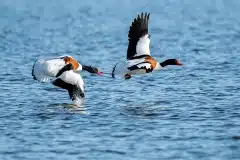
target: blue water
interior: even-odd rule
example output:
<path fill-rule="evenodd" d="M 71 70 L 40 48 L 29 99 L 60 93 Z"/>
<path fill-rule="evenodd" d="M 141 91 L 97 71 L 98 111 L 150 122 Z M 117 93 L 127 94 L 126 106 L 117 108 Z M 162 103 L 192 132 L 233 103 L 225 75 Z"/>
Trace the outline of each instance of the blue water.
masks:
<path fill-rule="evenodd" d="M 170 159 L 188 159 L 235 160 L 240 159 L 240 106 L 239 102 L 240 94 L 240 57 L 240 0 L 226 0 L 163 0 L 123 0 L 119 1 L 109 0 L 93 1 L 65 0 L 0 0 L 0 7 L 0 89 L 1 102 L 0 107 L 0 160 L 39 159 L 43 160 L 58 159 Z M 65 54 L 69 54 L 77 58 L 82 64 L 97 66 L 105 73 L 109 73 L 114 64 L 119 60 L 124 60 L 128 44 L 127 35 L 130 24 L 136 14 L 142 12 L 151 12 L 149 28 L 151 36 L 151 55 L 161 61 L 170 58 L 179 58 L 184 67 L 170 66 L 161 71 L 143 76 L 136 76 L 127 81 L 110 79 L 109 75 L 99 77 L 83 72 L 82 75 L 85 82 L 86 97 L 82 108 L 72 108 L 67 92 L 51 85 L 38 83 L 32 79 L 31 70 L 34 61 L 41 56 L 59 56 Z"/>

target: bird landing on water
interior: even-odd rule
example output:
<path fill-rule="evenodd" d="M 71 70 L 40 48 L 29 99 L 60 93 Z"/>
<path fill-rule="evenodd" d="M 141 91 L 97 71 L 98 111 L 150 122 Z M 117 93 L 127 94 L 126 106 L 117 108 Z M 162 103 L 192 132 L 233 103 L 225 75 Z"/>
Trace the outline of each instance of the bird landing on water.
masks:
<path fill-rule="evenodd" d="M 85 95 L 84 90 L 84 82 L 80 74 L 79 73 L 80 71 L 85 70 L 91 73 L 97 74 L 99 75 L 103 74 L 97 68 L 89 66 L 82 65 L 76 60 L 72 57 L 68 55 L 66 56 L 62 56 L 54 58 L 46 59 L 38 59 L 34 64 L 32 69 L 32 73 L 33 79 L 43 83 L 50 82 L 54 85 L 68 91 L 70 98 L 73 102 L 75 104 L 77 104 L 81 102 Z"/>

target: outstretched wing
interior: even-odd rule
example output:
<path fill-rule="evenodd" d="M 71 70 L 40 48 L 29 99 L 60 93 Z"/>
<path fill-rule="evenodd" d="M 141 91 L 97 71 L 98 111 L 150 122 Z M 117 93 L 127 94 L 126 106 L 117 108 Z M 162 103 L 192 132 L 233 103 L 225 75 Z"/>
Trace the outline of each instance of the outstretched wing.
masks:
<path fill-rule="evenodd" d="M 149 47 L 150 43 L 150 40 L 148 36 L 148 24 L 150 13 L 144 13 L 146 14 L 141 13 L 141 15 L 139 15 L 135 18 L 130 27 L 130 29 L 128 35 L 129 45 L 128 43 L 127 58 L 128 60 L 133 59 L 136 57 L 144 55 L 150 55 L 150 51 Z"/>
<path fill-rule="evenodd" d="M 60 56 L 62 57 L 58 57 L 49 59 L 39 59 L 36 61 L 35 62 L 32 69 L 32 75 L 34 79 L 39 81 L 42 82 L 48 82 L 53 78 L 57 76 L 62 69 L 64 69 L 64 67 L 68 67 L 65 65 L 72 64 L 72 68 L 70 68 L 74 70 L 79 69 L 77 70 L 81 69 L 81 65 L 74 59 L 70 56 Z"/>
<path fill-rule="evenodd" d="M 59 71 L 66 65 L 63 59 L 59 58 L 57 58 L 48 60 L 43 59 L 39 59 L 36 61 L 35 62 L 32 69 L 32 75 L 34 79 L 39 81 L 42 82 L 49 82 L 52 78 L 56 76 Z"/>

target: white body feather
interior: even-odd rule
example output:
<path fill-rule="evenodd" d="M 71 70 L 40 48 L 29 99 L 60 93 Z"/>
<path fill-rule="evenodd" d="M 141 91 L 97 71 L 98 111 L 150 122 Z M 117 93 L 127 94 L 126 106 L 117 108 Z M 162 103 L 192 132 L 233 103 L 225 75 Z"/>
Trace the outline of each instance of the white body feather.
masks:
<path fill-rule="evenodd" d="M 84 93 L 84 82 L 80 74 L 79 73 L 75 73 L 75 72 L 71 70 L 72 71 L 66 71 L 59 76 L 59 78 L 65 82 L 70 84 L 75 85 L 79 88 L 80 88 L 83 93 Z M 82 97 L 75 97 L 74 101 L 73 99 L 73 104 L 78 106 L 79 105 L 82 103 L 83 99 Z"/>
<path fill-rule="evenodd" d="M 127 68 L 135 65 L 139 66 L 138 67 L 138 68 L 145 67 L 148 69 L 152 68 L 150 63 L 141 63 L 145 61 L 145 58 L 141 58 L 139 59 L 128 60 L 127 62 L 122 61 L 117 64 L 116 65 L 114 72 L 114 76 L 117 77 L 124 77 L 124 75 L 128 73 L 129 74 L 142 74 L 146 73 L 146 70 L 144 69 L 140 69 L 131 71 Z M 157 63 L 155 69 L 154 67 L 154 71 L 156 70 L 160 70 L 162 67 L 158 64 L 160 63 Z"/>
<path fill-rule="evenodd" d="M 82 78 L 80 74 L 76 73 L 71 70 L 72 71 L 66 71 L 59 76 L 58 78 L 59 78 L 65 82 L 73 85 L 77 85 L 84 93 L 84 83 Z"/>

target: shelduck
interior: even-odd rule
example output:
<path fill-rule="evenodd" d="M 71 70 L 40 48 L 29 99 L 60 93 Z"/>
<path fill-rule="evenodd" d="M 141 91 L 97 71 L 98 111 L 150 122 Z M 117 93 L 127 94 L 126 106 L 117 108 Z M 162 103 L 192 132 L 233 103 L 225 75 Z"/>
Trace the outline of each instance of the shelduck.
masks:
<path fill-rule="evenodd" d="M 150 14 L 151 13 L 141 13 L 141 15 L 137 15 L 137 16 L 133 21 L 130 27 L 128 35 L 128 40 L 129 42 L 127 52 L 127 61 L 125 62 L 117 63 L 114 67 L 112 71 L 112 77 L 115 78 L 115 75 L 120 74 L 118 75 L 123 75 L 124 79 L 129 79 L 135 74 L 142 74 L 151 72 L 155 70 L 158 70 L 168 65 L 176 65 L 180 66 L 183 65 L 179 60 L 175 59 L 168 59 L 160 63 L 150 55 L 150 37 L 148 31 L 148 25 Z"/>
<path fill-rule="evenodd" d="M 89 66 L 82 65 L 76 60 L 72 57 L 68 55 L 64 56 L 62 56 L 54 58 L 48 59 L 40 59 L 36 60 L 34 64 L 32 69 L 32 73 L 33 79 L 43 83 L 50 82 L 54 85 L 63 89 L 65 89 L 68 91 L 70 98 L 75 104 L 76 101 L 76 103 L 83 98 L 84 98 L 84 84 L 83 80 L 81 76 L 78 72 L 82 71 L 80 70 L 85 70 L 91 73 L 97 74 L 99 75 L 103 74 L 97 68 Z"/>

